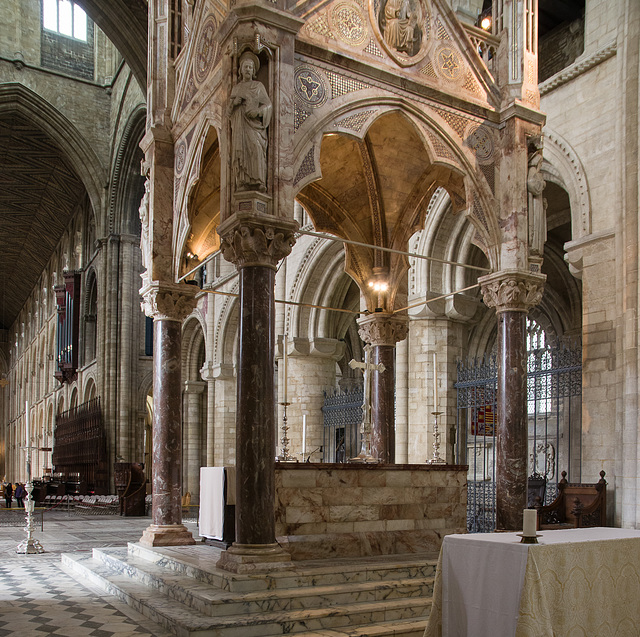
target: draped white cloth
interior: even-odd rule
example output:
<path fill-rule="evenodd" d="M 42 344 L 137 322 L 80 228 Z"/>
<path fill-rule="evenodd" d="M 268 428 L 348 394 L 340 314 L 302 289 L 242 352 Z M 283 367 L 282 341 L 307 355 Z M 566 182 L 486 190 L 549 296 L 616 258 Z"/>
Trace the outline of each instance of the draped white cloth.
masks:
<path fill-rule="evenodd" d="M 444 538 L 437 570 L 432 611 L 424 637 L 608 637 L 640 636 L 640 531 L 628 529 L 592 528 L 544 531 L 538 545 L 524 545 L 516 533 L 449 535 Z"/>

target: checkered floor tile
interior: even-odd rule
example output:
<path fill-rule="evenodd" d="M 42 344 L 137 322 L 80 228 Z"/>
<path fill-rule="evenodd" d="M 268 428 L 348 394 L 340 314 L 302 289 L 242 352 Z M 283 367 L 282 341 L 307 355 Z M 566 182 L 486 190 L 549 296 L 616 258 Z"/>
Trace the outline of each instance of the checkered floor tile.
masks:
<path fill-rule="evenodd" d="M 112 598 L 105 599 L 96 592 L 83 586 L 64 572 L 60 566 L 59 557 L 33 556 L 23 556 L 4 561 L 0 566 L 0 637 L 38 637 L 49 634 L 67 637 L 163 637 L 170 635 L 145 618 Z"/>

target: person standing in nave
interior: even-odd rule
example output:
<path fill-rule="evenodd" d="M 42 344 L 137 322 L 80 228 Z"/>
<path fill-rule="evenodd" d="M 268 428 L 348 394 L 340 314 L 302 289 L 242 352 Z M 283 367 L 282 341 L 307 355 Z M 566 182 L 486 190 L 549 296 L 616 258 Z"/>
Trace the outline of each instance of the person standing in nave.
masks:
<path fill-rule="evenodd" d="M 24 487 L 21 483 L 17 483 L 15 491 L 15 496 L 18 507 L 22 508 L 24 507 L 23 500 L 26 492 Z"/>
<path fill-rule="evenodd" d="M 9 482 L 5 484 L 4 489 L 4 495 L 6 504 L 6 508 L 11 508 L 12 501 L 13 495 L 13 488 L 11 482 Z"/>

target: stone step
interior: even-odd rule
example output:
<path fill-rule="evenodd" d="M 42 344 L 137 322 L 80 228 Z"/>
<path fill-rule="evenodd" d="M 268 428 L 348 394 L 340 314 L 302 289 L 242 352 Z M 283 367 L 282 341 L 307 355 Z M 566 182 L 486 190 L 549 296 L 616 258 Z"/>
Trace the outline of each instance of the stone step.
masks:
<path fill-rule="evenodd" d="M 427 623 L 427 619 L 416 620 L 392 622 L 385 622 L 366 626 L 347 628 L 344 630 L 326 630 L 298 633 L 296 637 L 423 637 Z"/>
<path fill-rule="evenodd" d="M 438 555 L 429 554 L 395 555 L 366 558 L 331 560 L 320 560 L 296 562 L 293 570 L 277 571 L 266 574 L 234 574 L 217 569 L 216 564 L 220 555 L 220 550 L 206 545 L 199 545 L 184 547 L 148 548 L 136 543 L 131 543 L 128 550 L 130 554 L 195 579 L 230 591 L 245 592 L 261 590 L 288 589 L 314 585 L 331 585 L 341 583 L 348 583 L 434 577 Z"/>
<path fill-rule="evenodd" d="M 317 631 L 343 630 L 343 635 L 347 635 L 356 627 L 387 623 L 389 632 L 377 634 L 398 634 L 392 624 L 425 621 L 430 609 L 431 602 L 430 598 L 412 598 L 333 604 L 316 608 L 311 608 L 211 617 L 138 581 L 127 573 L 118 572 L 102 561 L 85 555 L 63 555 L 63 569 L 80 580 L 88 581 L 120 599 L 145 616 L 181 637 L 264 637 L 294 633 L 301 634 Z"/>
<path fill-rule="evenodd" d="M 182 602 L 204 614 L 215 616 L 269 612 L 277 612 L 327 606 L 337 603 L 344 604 L 368 601 L 378 601 L 405 598 L 430 598 L 433 592 L 433 577 L 355 582 L 326 585 L 302 586 L 296 589 L 285 588 L 246 592 L 226 591 L 214 586 L 177 573 L 127 553 L 126 549 L 94 549 L 93 557 L 110 567 L 114 573 L 123 574 L 157 590 L 171 598 Z"/>

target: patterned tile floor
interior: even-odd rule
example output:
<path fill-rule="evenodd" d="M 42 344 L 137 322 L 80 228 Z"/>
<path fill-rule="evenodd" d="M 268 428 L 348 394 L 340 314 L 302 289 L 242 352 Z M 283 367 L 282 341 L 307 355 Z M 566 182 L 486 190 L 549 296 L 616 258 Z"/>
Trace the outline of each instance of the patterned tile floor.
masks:
<path fill-rule="evenodd" d="M 13 527 L 0 529 L 0 637 L 38 637 L 49 634 L 69 637 L 167 637 L 171 634 L 117 600 L 80 583 L 65 573 L 60 567 L 60 554 L 64 552 L 87 551 L 98 546 L 123 546 L 129 541 L 137 541 L 150 522 L 149 518 L 101 518 L 67 519 L 62 516 L 57 520 L 44 520 L 44 531 L 33 534 L 47 552 L 39 555 L 17 555 L 14 549 L 25 536 L 23 529 Z M 187 523 L 190 529 L 197 538 L 197 525 Z"/>

